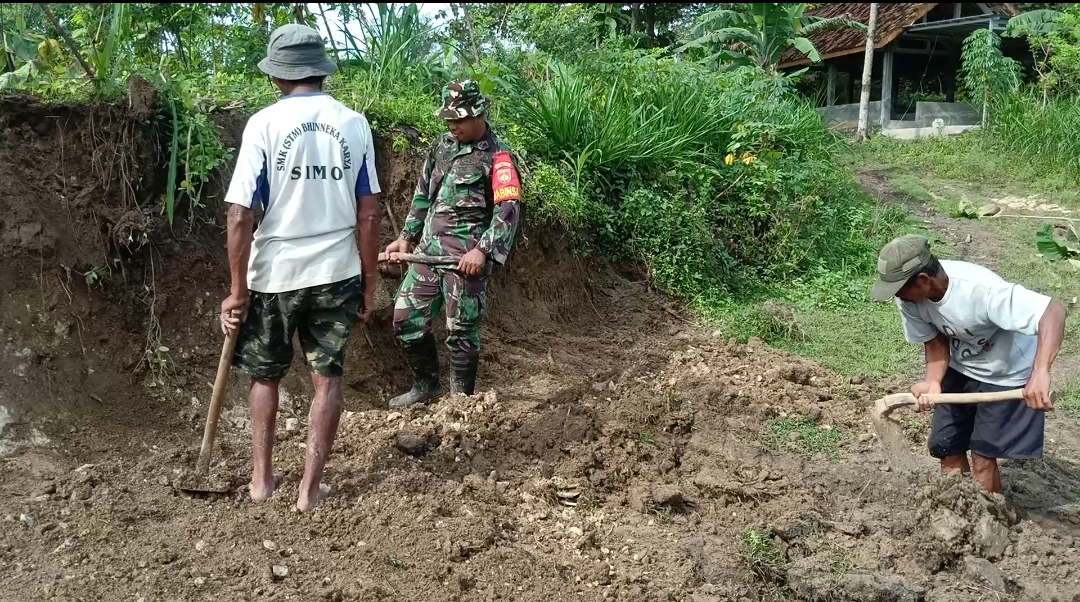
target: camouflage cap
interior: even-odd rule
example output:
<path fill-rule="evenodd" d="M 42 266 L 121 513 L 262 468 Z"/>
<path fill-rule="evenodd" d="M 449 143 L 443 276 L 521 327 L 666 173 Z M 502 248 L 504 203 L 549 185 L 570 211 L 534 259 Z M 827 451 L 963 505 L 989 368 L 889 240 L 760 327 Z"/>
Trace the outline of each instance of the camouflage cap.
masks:
<path fill-rule="evenodd" d="M 434 113 L 437 117 L 450 120 L 478 116 L 484 113 L 490 102 L 480 92 L 479 84 L 473 79 L 461 79 L 449 83 L 442 89 L 442 96 L 443 106 Z"/>

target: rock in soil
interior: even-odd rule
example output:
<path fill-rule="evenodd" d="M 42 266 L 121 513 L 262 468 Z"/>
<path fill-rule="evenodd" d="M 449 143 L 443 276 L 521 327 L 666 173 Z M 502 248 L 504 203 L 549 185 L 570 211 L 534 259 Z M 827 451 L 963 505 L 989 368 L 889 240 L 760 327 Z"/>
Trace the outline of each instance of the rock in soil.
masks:
<path fill-rule="evenodd" d="M 969 556 L 964 558 L 964 571 L 971 579 L 980 585 L 998 593 L 1006 594 L 1006 587 L 1004 578 L 999 570 L 986 559 Z"/>
<path fill-rule="evenodd" d="M 427 454 L 433 446 L 428 437 L 425 437 L 411 431 L 399 431 L 395 438 L 395 447 L 401 452 L 414 457 L 421 457 Z"/>

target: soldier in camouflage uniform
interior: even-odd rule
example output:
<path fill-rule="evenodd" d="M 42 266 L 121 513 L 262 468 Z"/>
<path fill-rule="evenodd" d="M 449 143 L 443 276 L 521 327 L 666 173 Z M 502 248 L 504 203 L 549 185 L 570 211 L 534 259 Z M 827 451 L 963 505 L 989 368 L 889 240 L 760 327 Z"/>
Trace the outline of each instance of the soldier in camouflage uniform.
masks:
<path fill-rule="evenodd" d="M 442 396 L 436 342 L 432 332 L 432 318 L 445 303 L 451 370 L 451 394 L 473 395 L 480 353 L 479 322 L 484 309 L 486 281 L 495 264 L 504 265 L 513 242 L 520 215 L 521 184 L 509 147 L 492 132 L 485 117 L 489 104 L 473 79 L 451 82 L 442 90 L 443 105 L 436 115 L 447 120 L 449 131 L 431 146 L 412 200 L 412 207 L 399 238 L 385 249 L 387 253 L 410 252 L 426 255 L 448 255 L 460 258 L 457 267 L 430 266 L 412 263 L 396 296 L 394 315 L 395 332 L 405 346 L 414 378 L 412 390 L 389 401 L 392 407 L 404 407 Z"/>

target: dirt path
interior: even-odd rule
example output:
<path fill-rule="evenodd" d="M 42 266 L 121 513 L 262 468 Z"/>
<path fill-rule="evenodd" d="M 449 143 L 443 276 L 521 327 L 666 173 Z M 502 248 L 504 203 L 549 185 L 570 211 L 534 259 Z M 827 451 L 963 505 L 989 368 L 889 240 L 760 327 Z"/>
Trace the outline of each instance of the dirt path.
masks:
<path fill-rule="evenodd" d="M 207 226 L 179 238 L 148 209 L 141 212 L 150 247 L 121 254 L 123 271 L 104 286 L 84 283 L 89 255 L 107 255 L 120 215 L 116 172 L 94 163 L 141 135 L 119 108 L 0 105 L 0 268 L 0 270 L 0 421 L 0 570 L 3 600 L 305 600 L 544 601 L 555 599 L 650 601 L 834 600 L 860 602 L 1071 600 L 1080 589 L 1080 444 L 1056 417 L 1048 461 L 1008 468 L 1008 496 L 985 496 L 967 479 L 939 477 L 924 454 L 923 429 L 909 429 L 912 452 L 925 466 L 912 474 L 892 471 L 873 436 L 866 406 L 885 391 L 760 344 L 723 341 L 675 317 L 635 271 L 577 259 L 545 229 L 527 230 L 507 269 L 493 283 L 478 396 L 444 399 L 423 410 L 389 411 L 384 400 L 408 381 L 384 305 L 370 329 L 350 341 L 345 415 L 326 478 L 334 490 L 324 506 L 305 516 L 291 510 L 302 469 L 309 389 L 299 359 L 284 387 L 274 460 L 284 479 L 278 494 L 262 505 L 245 497 L 250 434 L 241 377 L 233 378 L 212 471 L 231 488 L 227 496 L 192 498 L 171 487 L 193 465 L 218 352 L 213 307 L 224 291 L 219 231 Z M 415 174 L 416 158 L 392 154 L 384 139 L 379 168 L 398 217 Z M 158 198 L 148 174 L 134 197 Z M 165 363 L 143 362 L 149 339 Z M 389 278 L 379 290 L 383 305 L 398 281 Z"/>

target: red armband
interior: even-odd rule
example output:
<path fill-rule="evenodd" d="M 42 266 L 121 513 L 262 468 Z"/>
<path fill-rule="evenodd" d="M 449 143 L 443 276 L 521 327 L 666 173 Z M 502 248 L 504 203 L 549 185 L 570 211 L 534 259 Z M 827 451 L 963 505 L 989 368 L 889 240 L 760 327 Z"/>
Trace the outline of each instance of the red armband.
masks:
<path fill-rule="evenodd" d="M 499 151 L 494 154 L 492 174 L 492 187 L 495 204 L 510 200 L 521 200 L 521 188 L 518 174 L 508 151 Z"/>

